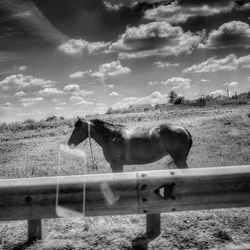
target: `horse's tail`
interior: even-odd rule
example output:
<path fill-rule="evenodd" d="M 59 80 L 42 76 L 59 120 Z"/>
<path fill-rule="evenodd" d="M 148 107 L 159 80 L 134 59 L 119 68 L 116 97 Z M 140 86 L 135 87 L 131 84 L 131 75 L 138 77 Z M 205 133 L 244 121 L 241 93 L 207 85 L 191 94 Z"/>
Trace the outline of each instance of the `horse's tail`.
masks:
<path fill-rule="evenodd" d="M 192 136 L 190 132 L 186 129 L 184 130 L 188 133 L 189 137 L 189 145 L 188 154 L 192 146 L 193 142 Z"/>

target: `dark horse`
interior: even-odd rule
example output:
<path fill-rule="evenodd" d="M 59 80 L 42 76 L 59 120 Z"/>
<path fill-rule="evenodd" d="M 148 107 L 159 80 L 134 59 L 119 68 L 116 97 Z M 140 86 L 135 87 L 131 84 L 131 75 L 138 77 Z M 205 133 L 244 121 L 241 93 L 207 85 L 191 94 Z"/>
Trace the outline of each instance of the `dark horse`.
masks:
<path fill-rule="evenodd" d="M 108 123 L 98 119 L 90 120 L 89 122 L 83 119 L 78 118 L 75 124 L 75 127 L 67 144 L 76 146 L 86 139 L 89 135 L 102 147 L 105 159 L 109 162 L 113 172 L 123 172 L 123 165 L 144 164 L 151 163 L 156 161 L 167 155 L 170 155 L 178 168 L 186 168 L 188 167 L 186 162 L 189 151 L 192 145 L 192 138 L 190 132 L 183 128 L 178 126 L 164 124 L 148 128 L 140 128 L 130 129 L 122 125 L 116 125 Z"/>

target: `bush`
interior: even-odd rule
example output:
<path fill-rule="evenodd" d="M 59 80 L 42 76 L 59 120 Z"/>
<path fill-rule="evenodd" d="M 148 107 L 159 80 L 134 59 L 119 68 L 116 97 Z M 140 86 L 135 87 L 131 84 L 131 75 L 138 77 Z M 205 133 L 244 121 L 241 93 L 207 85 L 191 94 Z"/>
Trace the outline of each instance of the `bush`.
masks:
<path fill-rule="evenodd" d="M 50 116 L 45 120 L 46 122 L 57 121 L 59 120 L 57 116 L 53 115 L 54 116 Z"/>
<path fill-rule="evenodd" d="M 33 119 L 28 119 L 24 121 L 23 124 L 26 124 L 35 123 L 35 120 Z"/>
<path fill-rule="evenodd" d="M 197 101 L 198 105 L 201 107 L 202 107 L 206 106 L 206 99 L 202 97 L 200 97 Z"/>
<path fill-rule="evenodd" d="M 174 105 L 183 104 L 184 102 L 184 96 L 177 96 L 174 100 Z"/>

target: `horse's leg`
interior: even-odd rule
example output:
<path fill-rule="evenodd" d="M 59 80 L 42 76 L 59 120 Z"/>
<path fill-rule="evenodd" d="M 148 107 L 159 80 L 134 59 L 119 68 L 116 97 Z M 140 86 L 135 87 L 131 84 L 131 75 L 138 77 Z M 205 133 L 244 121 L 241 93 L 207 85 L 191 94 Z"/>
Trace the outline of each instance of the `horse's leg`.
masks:
<path fill-rule="evenodd" d="M 123 172 L 123 165 L 122 164 L 114 163 L 110 163 L 110 165 L 113 173 L 114 172 Z"/>
<path fill-rule="evenodd" d="M 178 168 L 184 169 L 182 168 L 188 168 L 187 161 L 186 163 L 187 159 L 187 157 L 188 156 L 177 153 L 171 153 L 170 155 L 173 159 Z"/>

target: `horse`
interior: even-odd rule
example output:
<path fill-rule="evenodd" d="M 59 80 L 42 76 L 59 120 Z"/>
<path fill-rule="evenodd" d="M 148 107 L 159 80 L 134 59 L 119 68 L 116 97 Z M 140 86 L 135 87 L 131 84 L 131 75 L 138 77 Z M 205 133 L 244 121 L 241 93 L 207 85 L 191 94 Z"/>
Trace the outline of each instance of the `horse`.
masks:
<path fill-rule="evenodd" d="M 87 121 L 78 117 L 78 120 L 75 122 L 74 129 L 68 141 L 68 146 L 76 146 L 89 137 L 93 138 L 102 148 L 105 159 L 110 165 L 113 172 L 123 172 L 124 165 L 145 164 L 154 162 L 162 158 L 167 155 L 170 155 L 178 168 L 188 168 L 186 160 L 193 142 L 192 137 L 189 131 L 182 127 L 167 124 L 163 124 L 147 128 L 139 127 L 131 129 L 123 125 L 112 124 L 99 119 L 94 119 Z"/>

